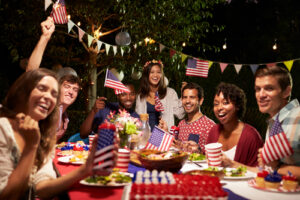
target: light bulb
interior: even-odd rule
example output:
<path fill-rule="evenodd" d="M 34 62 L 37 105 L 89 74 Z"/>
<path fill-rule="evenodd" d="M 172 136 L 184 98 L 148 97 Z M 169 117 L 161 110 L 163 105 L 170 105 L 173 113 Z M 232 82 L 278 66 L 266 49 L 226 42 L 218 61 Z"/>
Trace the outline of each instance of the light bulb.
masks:
<path fill-rule="evenodd" d="M 226 44 L 227 43 L 223 44 L 222 48 L 225 50 L 226 48 L 227 50 L 227 45 Z"/>
<path fill-rule="evenodd" d="M 78 22 L 77 25 L 80 26 L 81 24 L 81 22 Z"/>
<path fill-rule="evenodd" d="M 67 15 L 68 20 L 72 19 L 71 18 L 71 16 L 69 15 Z"/>
<path fill-rule="evenodd" d="M 184 43 L 183 41 L 182 46 L 185 47 L 186 45 L 185 41 Z"/>
<path fill-rule="evenodd" d="M 275 43 L 272 48 L 274 49 L 272 50 L 277 50 L 277 44 Z"/>

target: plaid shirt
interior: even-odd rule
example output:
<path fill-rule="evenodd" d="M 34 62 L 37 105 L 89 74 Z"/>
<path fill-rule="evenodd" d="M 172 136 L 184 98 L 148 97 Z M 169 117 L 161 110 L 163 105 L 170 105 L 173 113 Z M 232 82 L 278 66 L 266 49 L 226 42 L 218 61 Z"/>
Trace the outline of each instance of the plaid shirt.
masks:
<path fill-rule="evenodd" d="M 268 127 L 266 135 L 266 138 L 269 137 L 269 133 L 272 126 L 274 122 L 278 115 L 279 113 L 279 120 L 281 124 L 283 130 L 286 135 L 288 140 L 289 140 L 290 144 L 294 151 L 294 155 L 287 157 L 282 160 L 285 163 L 300 166 L 300 108 L 299 103 L 297 99 L 295 99 L 290 102 L 284 107 L 274 116 L 268 122 Z"/>

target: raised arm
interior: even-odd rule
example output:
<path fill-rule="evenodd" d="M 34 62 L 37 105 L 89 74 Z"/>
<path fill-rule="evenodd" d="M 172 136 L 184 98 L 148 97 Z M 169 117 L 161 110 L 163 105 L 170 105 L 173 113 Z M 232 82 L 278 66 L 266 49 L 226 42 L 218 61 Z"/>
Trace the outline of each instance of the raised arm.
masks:
<path fill-rule="evenodd" d="M 80 137 L 82 138 L 86 138 L 91 133 L 92 129 L 93 121 L 95 117 L 99 110 L 103 109 L 105 106 L 105 102 L 106 98 L 104 97 L 99 97 L 96 101 L 93 108 L 92 108 L 84 122 L 82 124 L 80 128 Z"/>
<path fill-rule="evenodd" d="M 42 34 L 29 59 L 28 64 L 26 68 L 26 71 L 37 69 L 39 68 L 41 63 L 44 52 L 49 40 L 50 40 L 51 36 L 55 29 L 55 26 L 52 18 L 48 16 L 47 20 L 43 21 L 41 24 Z"/>

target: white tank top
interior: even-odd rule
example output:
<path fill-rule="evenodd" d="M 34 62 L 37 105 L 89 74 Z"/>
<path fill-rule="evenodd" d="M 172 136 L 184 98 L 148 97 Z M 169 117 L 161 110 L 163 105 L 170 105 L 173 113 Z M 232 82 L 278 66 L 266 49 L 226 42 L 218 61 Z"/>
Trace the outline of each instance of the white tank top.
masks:
<path fill-rule="evenodd" d="M 236 145 L 230 149 L 226 151 L 222 151 L 222 153 L 224 153 L 229 159 L 234 160 L 235 155 L 236 151 L 236 149 L 237 145 Z"/>

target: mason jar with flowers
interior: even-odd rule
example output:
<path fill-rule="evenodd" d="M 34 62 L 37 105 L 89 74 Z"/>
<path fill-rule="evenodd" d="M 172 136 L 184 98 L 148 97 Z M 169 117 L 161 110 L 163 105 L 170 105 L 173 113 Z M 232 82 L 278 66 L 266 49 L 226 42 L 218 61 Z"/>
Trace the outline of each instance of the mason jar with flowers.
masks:
<path fill-rule="evenodd" d="M 116 127 L 116 132 L 118 133 L 120 140 L 120 148 L 130 147 L 130 143 L 133 138 L 137 138 L 141 135 L 141 131 L 139 131 L 139 130 L 141 126 L 141 121 L 137 118 L 133 117 L 125 110 L 119 110 L 119 114 L 116 114 L 112 111 L 108 117 L 109 121 L 115 125 Z"/>

